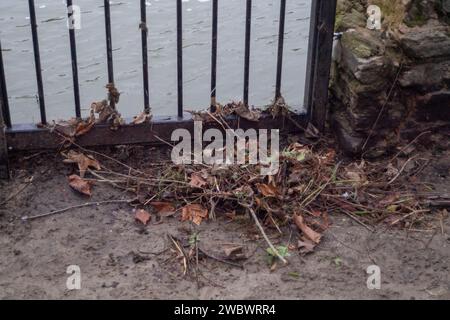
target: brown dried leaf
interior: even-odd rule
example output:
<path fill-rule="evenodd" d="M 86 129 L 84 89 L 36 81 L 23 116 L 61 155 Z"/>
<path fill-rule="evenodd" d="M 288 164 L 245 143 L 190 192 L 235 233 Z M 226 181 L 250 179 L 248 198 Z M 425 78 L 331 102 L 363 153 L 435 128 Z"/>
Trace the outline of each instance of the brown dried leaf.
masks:
<path fill-rule="evenodd" d="M 82 194 L 90 197 L 92 195 L 91 190 L 91 183 L 83 179 L 77 175 L 72 175 L 68 177 L 69 185 L 71 188 L 78 192 Z"/>
<path fill-rule="evenodd" d="M 83 122 L 79 123 L 75 131 L 75 135 L 76 137 L 81 136 L 87 133 L 94 127 L 95 123 L 95 121 L 91 122 L 87 122 L 89 123 Z"/>
<path fill-rule="evenodd" d="M 257 184 L 257 187 L 261 194 L 266 197 L 276 197 L 280 194 L 276 186 L 265 184 Z"/>
<path fill-rule="evenodd" d="M 136 211 L 135 215 L 135 219 L 142 223 L 142 224 L 147 225 L 148 223 L 151 219 L 151 214 L 146 211 L 142 209 L 140 209 Z"/>
<path fill-rule="evenodd" d="M 110 106 L 108 104 L 107 100 L 102 100 L 104 101 L 95 102 L 91 104 L 91 110 L 92 110 L 99 115 L 98 120 L 97 118 L 96 123 L 106 123 L 111 116 L 115 113 L 115 110 Z"/>
<path fill-rule="evenodd" d="M 175 214 L 176 210 L 175 205 L 174 207 L 171 203 L 165 202 L 151 202 L 150 205 L 155 208 L 155 209 L 160 216 L 167 217 L 171 216 Z"/>
<path fill-rule="evenodd" d="M 193 173 L 191 176 L 190 186 L 194 188 L 201 188 L 206 185 L 207 185 L 207 181 L 200 175 L 202 174 L 197 173 Z"/>
<path fill-rule="evenodd" d="M 107 100 L 101 100 L 103 101 L 93 102 L 91 105 L 91 110 L 92 110 L 96 113 L 100 113 L 106 106 L 107 108 Z"/>
<path fill-rule="evenodd" d="M 150 114 L 146 113 L 147 112 L 143 112 L 138 115 L 139 116 L 134 117 L 134 119 L 132 123 L 135 124 L 135 125 L 144 123 L 149 121 L 151 117 Z"/>
<path fill-rule="evenodd" d="M 260 117 L 261 117 L 261 113 L 257 111 L 253 110 L 249 110 L 249 108 L 243 104 L 241 102 L 234 110 L 235 113 L 241 117 L 250 121 L 254 121 L 255 122 L 259 121 Z"/>
<path fill-rule="evenodd" d="M 203 207 L 202 205 L 198 204 L 191 204 L 184 207 L 183 206 L 181 221 L 185 221 L 190 220 L 197 225 L 200 225 L 203 220 L 208 218 L 208 210 Z"/>
<path fill-rule="evenodd" d="M 323 164 L 326 165 L 333 164 L 335 160 L 336 155 L 336 151 L 333 149 L 329 149 L 327 153 L 322 157 L 321 156 L 321 160 L 323 160 Z"/>
<path fill-rule="evenodd" d="M 349 170 L 347 170 L 346 173 L 346 177 L 350 180 L 351 180 L 354 186 L 359 187 L 357 186 L 362 186 L 366 180 L 366 179 L 363 173 L 361 172 Z"/>
<path fill-rule="evenodd" d="M 316 232 L 306 225 L 306 224 L 302 215 L 294 214 L 294 221 L 297 226 L 303 233 L 306 237 L 314 242 L 314 243 L 319 244 L 321 240 L 322 235 Z"/>
<path fill-rule="evenodd" d="M 94 127 L 95 123 L 95 115 L 93 110 L 91 110 L 91 113 L 89 119 L 86 121 L 81 121 L 78 123 L 77 123 L 74 136 L 79 137 L 77 136 L 81 136 L 87 133 Z"/>
<path fill-rule="evenodd" d="M 115 104 L 119 103 L 121 93 L 120 95 L 120 93 L 113 83 L 108 83 L 105 87 L 107 90 L 108 88 L 108 96 L 110 101 L 115 103 Z"/>
<path fill-rule="evenodd" d="M 366 175 L 364 171 L 364 167 L 365 165 L 364 161 L 360 161 L 362 162 L 359 164 L 354 163 L 345 168 L 345 174 L 348 179 L 351 180 L 354 187 L 360 187 L 366 184 L 367 184 L 368 180 Z"/>
<path fill-rule="evenodd" d="M 71 150 L 66 154 L 62 154 L 67 158 L 62 162 L 67 163 L 75 163 L 77 164 L 80 171 L 80 177 L 83 178 L 87 169 L 90 167 L 95 169 L 96 170 L 101 170 L 101 168 L 100 163 L 96 160 L 85 155 L 72 150 Z"/>

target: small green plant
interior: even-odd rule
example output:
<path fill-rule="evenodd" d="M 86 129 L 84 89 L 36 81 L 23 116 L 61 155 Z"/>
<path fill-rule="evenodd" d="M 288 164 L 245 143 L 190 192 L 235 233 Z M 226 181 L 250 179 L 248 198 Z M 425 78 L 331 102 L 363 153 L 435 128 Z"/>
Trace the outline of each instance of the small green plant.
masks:
<path fill-rule="evenodd" d="M 268 255 L 267 254 L 268 262 L 271 266 L 272 265 L 278 260 L 278 256 L 277 255 L 271 248 L 267 248 L 266 251 Z M 286 246 L 277 246 L 276 249 L 281 257 L 286 258 L 284 257 L 289 257 L 290 255 L 288 251 L 288 247 Z"/>
<path fill-rule="evenodd" d="M 340 268 L 342 266 L 342 262 L 343 262 L 341 258 L 339 257 L 337 257 L 333 259 L 333 262 L 337 268 Z"/>
<path fill-rule="evenodd" d="M 199 234 L 198 232 L 194 232 L 194 233 L 190 235 L 189 240 L 189 245 L 194 248 L 197 244 L 199 241 Z"/>

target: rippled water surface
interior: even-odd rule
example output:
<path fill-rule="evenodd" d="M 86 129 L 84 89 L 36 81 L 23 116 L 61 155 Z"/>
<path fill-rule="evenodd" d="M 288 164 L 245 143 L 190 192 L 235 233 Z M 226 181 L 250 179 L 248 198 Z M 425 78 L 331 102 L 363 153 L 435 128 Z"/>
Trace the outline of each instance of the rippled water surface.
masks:
<path fill-rule="evenodd" d="M 29 22 L 28 0 L 0 0 L 0 38 L 2 42 L 12 119 L 14 123 L 39 122 L 39 115 L 31 36 Z M 36 0 L 36 7 L 48 119 L 66 119 L 74 115 L 71 67 L 68 30 L 66 26 L 66 11 L 65 0 Z M 154 115 L 176 115 L 176 0 L 147 0 L 149 35 L 150 99 Z M 122 94 L 119 108 L 123 116 L 128 117 L 138 114 L 143 107 L 141 58 L 140 11 L 138 0 L 111 1 L 114 67 L 116 84 Z M 202 109 L 208 106 L 210 91 L 211 19 L 211 0 L 183 0 L 184 89 L 185 109 Z M 82 109 L 86 116 L 91 102 L 105 98 L 104 86 L 107 82 L 103 5 L 103 0 L 73 0 L 74 4 L 79 5 L 82 11 L 81 30 L 76 30 Z M 250 88 L 250 105 L 267 105 L 273 99 L 276 67 L 277 39 L 280 0 L 255 0 L 253 6 Z M 245 0 L 221 0 L 219 6 L 218 74 L 217 93 L 219 103 L 242 99 L 245 25 Z M 301 109 L 304 88 L 310 9 L 310 0 L 288 0 L 283 77 L 283 94 L 289 104 L 297 109 Z"/>

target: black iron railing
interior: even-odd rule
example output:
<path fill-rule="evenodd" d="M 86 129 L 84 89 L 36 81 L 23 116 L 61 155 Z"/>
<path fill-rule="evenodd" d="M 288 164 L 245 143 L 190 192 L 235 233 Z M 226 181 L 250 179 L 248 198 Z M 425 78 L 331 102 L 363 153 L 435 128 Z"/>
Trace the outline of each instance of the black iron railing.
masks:
<path fill-rule="evenodd" d="M 304 102 L 307 111 L 306 115 L 296 115 L 295 124 L 268 116 L 261 118 L 259 122 L 253 122 L 237 117 L 227 117 L 228 126 L 233 127 L 262 129 L 283 128 L 289 130 L 298 130 L 299 124 L 304 126 L 310 121 L 320 130 L 324 128 L 327 111 L 328 83 L 330 71 L 333 34 L 336 6 L 336 0 L 311 0 L 312 4 Z M 139 125 L 123 125 L 116 131 L 111 131 L 108 125 L 97 125 L 87 134 L 77 138 L 77 144 L 85 146 L 92 146 L 140 143 L 159 143 L 161 139 L 170 140 L 172 131 L 178 127 L 194 132 L 192 118 L 183 118 L 183 85 L 182 0 L 175 0 L 177 5 L 176 11 L 177 23 L 177 71 L 178 111 L 176 117 L 155 117 L 152 122 Z M 0 177 L 8 177 L 8 150 L 23 150 L 57 148 L 61 143 L 60 137 L 44 127 L 33 124 L 12 124 L 1 46 L 0 42 Z M 43 79 L 42 74 L 36 16 L 34 0 L 28 0 L 29 4 L 31 33 L 32 37 L 40 115 L 42 124 L 47 122 Z M 148 46 L 147 42 L 148 30 L 146 0 L 140 0 L 141 14 L 142 56 L 144 111 L 150 113 Z M 211 59 L 211 109 L 216 106 L 218 21 L 218 0 L 212 0 L 212 36 Z M 252 0 L 246 0 L 244 75 L 243 102 L 248 106 L 249 94 L 252 12 Z M 275 87 L 275 102 L 282 94 L 282 78 L 286 7 L 287 0 L 280 0 L 280 12 Z M 81 113 L 76 41 L 76 30 L 70 27 L 69 34 L 72 68 L 75 115 L 80 119 Z M 104 0 L 104 8 L 108 82 L 114 85 L 114 76 L 110 5 L 109 0 Z M 67 0 L 69 22 L 73 21 L 72 0 Z M 3 123 L 7 129 L 3 130 Z M 113 98 L 109 103 L 114 103 Z"/>
<path fill-rule="evenodd" d="M 305 92 L 305 106 L 308 112 L 303 118 L 310 120 L 320 129 L 324 126 L 326 113 L 328 82 L 331 63 L 331 57 L 336 0 L 311 0 L 312 5 Z M 6 134 L 11 148 L 17 147 L 22 148 L 26 146 L 37 146 L 41 143 L 34 135 L 32 140 L 30 133 L 46 134 L 35 125 L 12 124 L 4 66 L 0 42 L 0 84 L 1 106 L 4 122 L 7 128 Z M 178 105 L 176 118 L 170 118 L 173 128 L 190 119 L 183 118 L 183 5 L 182 0 L 176 0 L 177 33 L 177 77 Z M 42 125 L 47 123 L 44 87 L 42 76 L 38 33 L 34 0 L 28 0 L 29 4 L 31 33 L 32 38 L 40 115 Z M 149 93 L 149 85 L 150 81 L 147 36 L 151 23 L 147 25 L 147 10 L 145 0 L 140 0 L 140 27 L 142 38 L 143 103 L 145 113 L 150 111 L 151 103 Z M 245 39 L 243 100 L 248 106 L 249 98 L 250 63 L 252 27 L 252 0 L 241 0 L 246 2 Z M 218 4 L 219 0 L 212 0 L 212 35 L 211 58 L 211 107 L 216 106 L 217 82 Z M 282 96 L 282 77 L 286 8 L 287 0 L 280 0 L 280 9 L 278 39 L 278 47 L 275 86 L 275 100 Z M 75 111 L 75 116 L 81 118 L 81 112 L 76 40 L 76 28 L 70 27 L 69 32 Z M 114 75 L 110 5 L 109 0 L 104 0 L 105 32 L 108 82 L 114 84 Z M 69 22 L 74 20 L 72 5 L 76 4 L 76 0 L 67 0 Z M 140 139 L 131 137 L 126 139 L 119 139 L 121 143 L 128 141 L 144 142 L 152 138 L 147 137 Z M 157 125 L 160 120 L 154 118 L 151 126 Z M 91 135 L 83 139 L 94 139 L 95 131 Z M 109 143 L 115 143 L 112 136 Z M 92 144 L 102 144 L 100 140 Z"/>
<path fill-rule="evenodd" d="M 32 36 L 39 104 L 41 121 L 44 125 L 47 121 L 43 80 L 41 65 L 38 33 L 34 0 L 28 0 L 29 4 L 31 32 Z M 177 67 L 178 117 L 183 118 L 183 21 L 183 7 L 182 0 L 176 0 L 177 32 Z M 145 0 L 140 0 L 140 6 L 141 12 L 142 54 L 143 85 L 144 99 L 144 108 L 145 112 L 150 112 L 149 85 L 149 71 L 147 38 L 148 32 L 146 6 Z M 246 6 L 244 72 L 243 102 L 248 105 L 249 100 L 250 61 L 251 43 L 252 9 L 252 0 L 246 0 Z M 214 107 L 216 102 L 217 64 L 218 18 L 218 0 L 212 0 L 212 37 L 211 60 L 211 106 Z M 283 63 L 284 36 L 285 32 L 286 0 L 280 0 L 280 10 L 278 42 L 277 66 L 275 84 L 275 100 L 281 96 L 281 91 Z M 80 96 L 75 28 L 70 27 L 69 32 L 75 111 L 75 117 L 81 118 Z M 114 83 L 113 52 L 112 46 L 111 17 L 109 0 L 104 0 L 105 33 L 106 38 L 108 83 Z M 3 107 L 5 122 L 8 128 L 12 126 L 7 96 L 7 92 L 3 65 L 2 63 L 0 76 L 2 81 Z M 67 4 L 69 21 L 74 18 L 72 8 L 73 0 L 66 0 Z M 326 2 L 334 1 L 313 0 L 313 6 L 321 6 Z M 313 15 L 321 14 L 316 9 Z"/>

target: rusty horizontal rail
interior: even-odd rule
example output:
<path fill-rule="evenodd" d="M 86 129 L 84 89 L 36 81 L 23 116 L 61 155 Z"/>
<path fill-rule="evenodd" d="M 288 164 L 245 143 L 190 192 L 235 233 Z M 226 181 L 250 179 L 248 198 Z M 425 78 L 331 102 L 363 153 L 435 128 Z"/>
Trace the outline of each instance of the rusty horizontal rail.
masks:
<path fill-rule="evenodd" d="M 86 134 L 77 138 L 76 143 L 84 147 L 89 147 L 115 145 L 148 144 L 154 144 L 158 145 L 162 144 L 161 139 L 170 142 L 172 132 L 176 129 L 186 129 L 193 134 L 194 122 L 192 118 L 185 118 L 181 120 L 176 116 L 171 117 L 157 117 L 150 123 L 146 123 L 137 125 L 129 124 L 121 126 L 118 130 L 111 130 L 109 125 L 105 124 L 99 124 L 95 126 Z M 10 151 L 18 151 L 52 149 L 56 149 L 61 146 L 64 139 L 60 135 L 45 128 L 38 128 L 34 125 L 23 125 L 14 125 L 10 128 L 6 130 L 6 136 L 8 147 Z M 254 122 L 235 116 L 231 116 L 226 119 L 227 123 L 232 128 L 253 129 L 278 129 L 286 133 L 298 131 L 299 126 L 305 126 L 307 122 L 307 115 L 298 114 L 292 117 L 295 123 L 287 118 L 274 118 L 269 115 L 264 115 L 258 122 Z M 203 129 L 213 128 L 224 129 L 217 122 L 203 123 Z"/>

